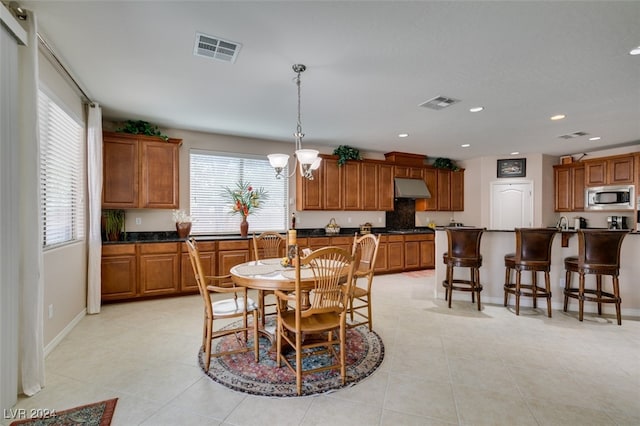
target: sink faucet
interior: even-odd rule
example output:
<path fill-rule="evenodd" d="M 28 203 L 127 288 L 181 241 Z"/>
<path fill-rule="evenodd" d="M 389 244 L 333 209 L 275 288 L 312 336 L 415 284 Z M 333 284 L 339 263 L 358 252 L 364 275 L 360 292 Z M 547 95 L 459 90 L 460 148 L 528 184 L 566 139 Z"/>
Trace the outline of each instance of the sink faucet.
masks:
<path fill-rule="evenodd" d="M 556 225 L 556 227 L 562 230 L 567 230 L 568 228 L 568 220 L 566 216 L 561 216 L 558 221 Z"/>

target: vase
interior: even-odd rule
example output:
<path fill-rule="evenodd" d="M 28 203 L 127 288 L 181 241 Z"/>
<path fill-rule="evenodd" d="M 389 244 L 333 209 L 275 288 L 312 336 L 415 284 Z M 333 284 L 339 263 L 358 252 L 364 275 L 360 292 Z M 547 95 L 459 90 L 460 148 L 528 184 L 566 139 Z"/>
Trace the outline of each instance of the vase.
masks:
<path fill-rule="evenodd" d="M 176 223 L 176 228 L 178 235 L 179 238 L 185 238 L 189 236 L 191 229 L 192 223 L 190 222 L 183 222 L 179 223 Z"/>
<path fill-rule="evenodd" d="M 240 225 L 240 233 L 241 237 L 247 237 L 248 233 L 249 224 L 245 217 L 243 217 L 243 219 Z"/>

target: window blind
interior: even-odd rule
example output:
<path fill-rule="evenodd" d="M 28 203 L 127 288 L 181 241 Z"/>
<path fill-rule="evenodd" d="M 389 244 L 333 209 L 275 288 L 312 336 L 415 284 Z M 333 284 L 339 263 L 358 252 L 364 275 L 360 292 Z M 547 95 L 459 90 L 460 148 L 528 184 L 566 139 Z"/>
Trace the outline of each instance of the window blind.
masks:
<path fill-rule="evenodd" d="M 40 166 L 41 199 L 40 203 L 43 220 L 43 245 L 45 249 L 84 239 L 84 215 L 83 200 L 85 160 L 83 155 L 82 134 L 82 127 L 48 96 L 40 90 L 39 95 Z"/>
<path fill-rule="evenodd" d="M 234 189 L 239 181 L 247 182 L 256 189 L 263 188 L 268 193 L 261 203 L 261 207 L 248 216 L 249 232 L 277 231 L 282 232 L 288 228 L 288 179 L 276 179 L 274 171 L 266 158 L 226 155 L 210 152 L 191 150 L 190 155 L 190 213 L 193 218 L 192 234 L 237 234 L 242 217 L 240 214 L 232 214 L 232 200 L 223 188 L 227 187 Z"/>

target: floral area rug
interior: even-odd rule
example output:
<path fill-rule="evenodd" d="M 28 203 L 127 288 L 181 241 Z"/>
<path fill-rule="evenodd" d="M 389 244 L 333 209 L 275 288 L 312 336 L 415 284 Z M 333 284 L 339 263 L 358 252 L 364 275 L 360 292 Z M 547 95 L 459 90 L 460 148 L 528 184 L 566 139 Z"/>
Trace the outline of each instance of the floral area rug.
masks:
<path fill-rule="evenodd" d="M 9 426 L 16 426 L 20 425 L 31 426 L 69 426 L 73 425 L 94 426 L 110 426 L 118 398 L 112 399 L 85 405 L 61 411 L 57 411 L 52 410 L 44 417 L 19 420 L 12 422 Z M 15 416 L 20 416 L 23 414 L 15 408 Z M 24 414 L 29 414 L 27 410 Z"/>
<path fill-rule="evenodd" d="M 274 397 L 297 397 L 295 374 L 283 363 L 281 368 L 277 367 L 275 351 L 271 352 L 271 341 L 262 335 L 260 341 L 260 363 L 255 363 L 253 351 L 229 356 L 212 357 L 209 371 L 204 371 L 204 352 L 202 347 L 198 355 L 200 367 L 211 379 L 231 389 L 249 394 Z M 347 381 L 343 387 L 339 370 L 333 370 L 303 375 L 302 396 L 324 393 L 352 385 L 371 375 L 382 363 L 384 356 L 384 346 L 380 337 L 363 325 L 347 330 Z M 317 354 L 304 358 L 303 369 L 333 363 L 332 357 L 327 354 Z M 237 342 L 233 335 L 214 341 L 214 351 L 221 351 L 231 347 L 237 347 Z M 253 340 L 249 339 L 248 346 L 253 348 Z M 267 322 L 267 330 L 271 328 Z"/>

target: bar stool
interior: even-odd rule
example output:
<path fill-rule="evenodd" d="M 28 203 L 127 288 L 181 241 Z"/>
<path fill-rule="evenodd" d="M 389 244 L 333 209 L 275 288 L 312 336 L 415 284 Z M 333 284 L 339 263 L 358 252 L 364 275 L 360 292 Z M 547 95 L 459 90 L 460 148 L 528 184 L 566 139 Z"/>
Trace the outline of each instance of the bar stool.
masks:
<path fill-rule="evenodd" d="M 519 315 L 520 296 L 533 297 L 533 307 L 537 309 L 537 298 L 547 298 L 547 305 L 548 317 L 552 318 L 551 301 L 550 272 L 552 242 L 557 230 L 553 228 L 515 228 L 516 247 L 515 253 L 511 253 L 504 256 L 505 265 L 504 306 L 507 307 L 509 294 L 515 295 L 516 300 L 515 307 L 516 315 Z M 531 271 L 531 284 L 521 284 L 521 271 Z M 537 277 L 537 272 L 544 272 L 545 287 L 538 286 Z M 511 280 L 511 270 L 515 270 L 515 284 Z"/>
<path fill-rule="evenodd" d="M 579 321 L 583 321 L 584 301 L 597 302 L 598 315 L 602 315 L 602 303 L 615 303 L 617 322 L 621 326 L 621 300 L 619 290 L 619 282 L 618 278 L 620 266 L 620 254 L 622 242 L 630 230 L 578 230 L 578 256 L 565 257 L 566 279 L 564 293 L 564 312 L 567 311 L 569 298 L 579 299 Z M 612 276 L 613 293 L 602 291 L 602 275 L 608 275 Z M 596 274 L 596 289 L 585 289 L 585 274 Z M 579 288 L 571 288 L 571 272 L 579 273 Z"/>
<path fill-rule="evenodd" d="M 448 300 L 448 307 L 451 308 L 452 291 L 455 290 L 471 292 L 472 300 L 474 304 L 475 298 L 477 294 L 477 300 L 478 310 L 481 310 L 481 298 L 480 294 L 483 288 L 480 282 L 479 268 L 482 266 L 482 256 L 480 253 L 480 243 L 482 234 L 486 228 L 472 228 L 450 227 L 445 229 L 447 233 L 448 241 L 448 251 L 443 254 L 443 262 L 447 265 L 446 278 L 443 282 L 443 286 L 446 290 L 445 296 L 445 300 Z M 454 279 L 454 267 L 459 267 L 470 268 L 470 280 L 458 279 Z"/>

